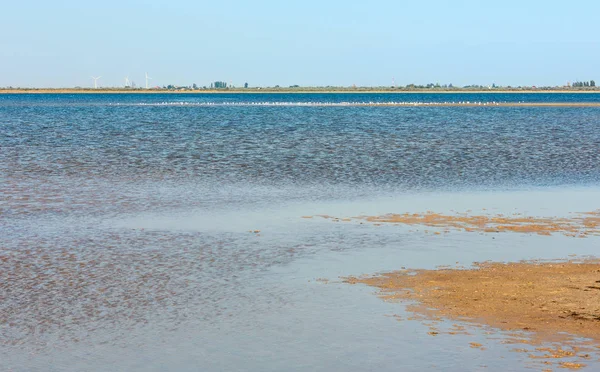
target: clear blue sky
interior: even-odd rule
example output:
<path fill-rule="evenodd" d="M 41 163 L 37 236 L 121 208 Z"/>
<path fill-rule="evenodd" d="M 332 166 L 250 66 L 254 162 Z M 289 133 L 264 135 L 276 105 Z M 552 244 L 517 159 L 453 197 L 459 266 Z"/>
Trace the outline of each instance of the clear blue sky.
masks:
<path fill-rule="evenodd" d="M 238 86 L 247 81 L 251 86 L 294 85 L 390 85 L 394 76 L 397 84 L 426 83 L 525 85 L 561 85 L 574 80 L 600 80 L 600 33 L 598 29 L 600 2 L 595 0 L 521 0 L 485 1 L 465 0 L 443 1 L 426 0 L 416 1 L 293 0 L 215 1 L 198 0 L 144 1 L 21 0 L 3 2 L 0 13 L 0 86 L 36 86 L 43 87 L 92 86 L 91 75 L 101 75 L 100 86 L 122 85 L 127 75 L 139 85 L 143 85 L 145 70 L 153 77 L 152 84 L 206 85 L 215 80 L 224 80 Z"/>

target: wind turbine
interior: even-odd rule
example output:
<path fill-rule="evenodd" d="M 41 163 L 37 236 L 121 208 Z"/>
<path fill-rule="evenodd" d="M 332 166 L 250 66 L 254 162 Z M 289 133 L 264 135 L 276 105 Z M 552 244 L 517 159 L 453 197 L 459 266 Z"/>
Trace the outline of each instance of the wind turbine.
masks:
<path fill-rule="evenodd" d="M 91 78 L 94 80 L 94 88 L 97 89 L 97 80 L 101 78 L 101 76 L 95 77 L 92 76 Z"/>
<path fill-rule="evenodd" d="M 149 85 L 148 80 L 149 80 L 153 79 L 147 75 L 149 74 L 147 72 L 145 73 L 146 85 L 146 89 L 149 89 Z"/>

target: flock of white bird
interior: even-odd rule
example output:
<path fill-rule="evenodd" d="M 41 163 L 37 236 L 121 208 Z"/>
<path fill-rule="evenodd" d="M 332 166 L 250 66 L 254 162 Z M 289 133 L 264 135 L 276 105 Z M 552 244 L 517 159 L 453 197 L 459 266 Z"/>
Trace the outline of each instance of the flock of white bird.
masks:
<path fill-rule="evenodd" d="M 303 102 L 275 102 L 271 101 L 259 102 L 195 102 L 179 101 L 177 102 L 137 103 L 134 105 L 143 106 L 304 106 L 311 107 L 361 106 L 498 106 L 504 103 L 494 101 L 490 102 L 468 101 L 463 101 L 425 102 L 413 101 L 409 102 L 403 101 L 397 102 L 393 101 L 389 102 Z M 122 103 L 116 103 L 113 105 L 129 105 Z M 517 104 L 523 103 L 521 102 L 514 102 Z"/>

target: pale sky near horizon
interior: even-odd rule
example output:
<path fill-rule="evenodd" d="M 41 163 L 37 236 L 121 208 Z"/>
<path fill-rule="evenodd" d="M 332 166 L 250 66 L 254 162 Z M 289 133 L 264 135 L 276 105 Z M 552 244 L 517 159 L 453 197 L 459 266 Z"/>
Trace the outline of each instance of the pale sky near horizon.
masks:
<path fill-rule="evenodd" d="M 238 1 L 147 0 L 143 1 L 22 0 L 3 3 L 0 16 L 0 86 L 43 87 L 93 86 L 92 75 L 101 77 L 99 86 L 122 86 L 126 75 L 140 86 L 144 85 L 144 71 L 152 77 L 151 85 L 209 85 L 211 81 L 222 80 L 241 86 L 247 81 L 250 86 L 297 85 L 374 86 L 391 85 L 393 77 L 398 85 L 437 83 L 461 86 L 469 84 L 528 85 L 564 85 L 566 81 L 600 79 L 600 33 L 597 29 L 600 2 L 589 0 L 558 1 L 550 0 L 506 0 L 497 2 L 468 0 L 377 1 L 327 0 L 280 1 L 272 0 Z"/>

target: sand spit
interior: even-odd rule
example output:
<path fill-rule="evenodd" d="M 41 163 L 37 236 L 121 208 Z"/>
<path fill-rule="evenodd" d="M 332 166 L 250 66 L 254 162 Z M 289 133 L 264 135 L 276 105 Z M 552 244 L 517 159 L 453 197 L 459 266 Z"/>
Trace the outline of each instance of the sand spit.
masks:
<path fill-rule="evenodd" d="M 434 228 L 434 233 L 438 234 L 452 230 L 460 230 L 471 232 L 500 233 L 505 232 L 532 233 L 543 235 L 550 235 L 554 233 L 560 233 L 566 236 L 577 237 L 586 237 L 592 235 L 600 236 L 600 211 L 578 213 L 572 217 L 529 217 L 518 213 L 508 216 L 500 214 L 494 215 L 470 215 L 466 213 L 451 215 L 440 214 L 429 211 L 425 213 L 388 214 L 380 216 L 358 216 L 351 219 L 345 218 L 338 218 L 326 215 L 319 215 L 319 217 L 330 219 L 337 222 L 342 221 L 361 220 L 370 222 L 376 225 L 380 225 L 385 223 L 422 226 Z"/>
<path fill-rule="evenodd" d="M 545 366 L 555 362 L 558 367 L 575 369 L 585 366 L 585 361 L 590 359 L 590 353 L 598 353 L 600 346 L 600 260 L 595 260 L 557 262 L 480 263 L 471 269 L 405 270 L 369 277 L 348 277 L 343 280 L 351 284 L 361 283 L 379 288 L 381 297 L 387 300 L 407 300 L 411 302 L 407 309 L 418 319 L 425 321 L 450 319 L 489 326 L 506 331 L 515 332 L 514 337 L 503 342 L 509 344 L 518 344 L 519 348 L 512 350 L 528 353 L 532 359 L 541 360 Z M 429 335 L 437 335 L 442 332 L 434 327 Z M 551 348 L 541 343 L 553 343 Z M 584 341 L 578 337 L 584 337 L 592 341 Z M 445 332 L 452 335 L 457 332 Z"/>

